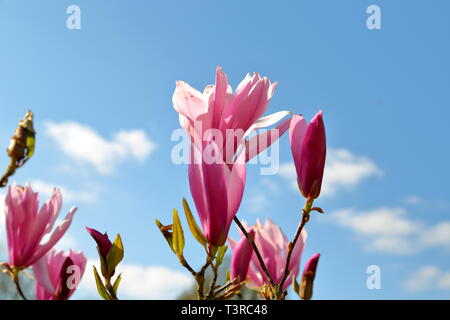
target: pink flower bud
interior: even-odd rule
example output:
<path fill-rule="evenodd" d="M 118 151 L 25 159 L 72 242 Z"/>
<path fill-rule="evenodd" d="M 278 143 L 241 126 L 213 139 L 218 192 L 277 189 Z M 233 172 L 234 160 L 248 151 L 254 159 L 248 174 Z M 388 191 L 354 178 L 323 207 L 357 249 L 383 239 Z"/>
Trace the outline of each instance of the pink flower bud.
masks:
<path fill-rule="evenodd" d="M 112 244 L 106 232 L 103 234 L 96 230 L 88 227 L 85 228 L 95 241 L 96 241 L 100 255 L 101 255 L 105 260 L 112 246 Z"/>
<path fill-rule="evenodd" d="M 239 242 L 230 241 L 233 252 L 232 254 L 231 263 L 230 276 L 232 280 L 237 278 L 239 282 L 240 281 L 244 281 L 247 277 L 247 273 L 252 256 L 253 252 L 253 248 L 249 240 L 244 236 L 242 236 Z M 248 232 L 250 237 L 254 238 L 255 232 L 252 228 Z"/>
<path fill-rule="evenodd" d="M 254 233 L 254 240 L 257 247 L 260 252 L 270 274 L 275 283 L 280 283 L 284 275 L 286 259 L 288 251 L 289 241 L 282 231 L 279 226 L 268 220 L 263 224 L 258 220 L 251 229 Z M 246 275 L 247 286 L 252 289 L 260 289 L 265 285 L 271 285 L 264 272 L 255 253 L 253 251 L 252 255 Z M 287 289 L 292 283 L 292 276 L 296 277 L 299 272 L 301 256 L 306 242 L 306 231 L 303 230 L 293 250 L 290 263 L 288 267 L 291 275 L 284 283 L 283 289 Z M 233 240 L 230 239 L 231 246 L 236 248 L 238 244 L 234 244 Z M 244 221 L 243 224 L 248 231 L 250 228 Z M 233 248 L 233 257 L 239 258 Z M 244 267 L 246 261 L 241 263 Z M 240 258 L 245 258 L 242 254 Z M 239 244 L 242 240 L 242 234 Z"/>
<path fill-rule="evenodd" d="M 310 258 L 305 265 L 302 277 L 300 288 L 300 293 L 299 291 L 300 297 L 304 300 L 309 300 L 312 298 L 313 290 L 313 284 L 315 277 L 320 255 L 318 252 L 317 254 L 315 254 L 311 257 Z"/>
<path fill-rule="evenodd" d="M 297 173 L 297 179 L 300 190 L 304 197 L 313 199 L 317 198 L 320 194 L 325 164 L 326 154 L 326 140 L 325 129 L 321 110 L 315 116 L 308 125 L 303 117 L 299 115 L 293 115 L 289 132 L 291 148 Z"/>

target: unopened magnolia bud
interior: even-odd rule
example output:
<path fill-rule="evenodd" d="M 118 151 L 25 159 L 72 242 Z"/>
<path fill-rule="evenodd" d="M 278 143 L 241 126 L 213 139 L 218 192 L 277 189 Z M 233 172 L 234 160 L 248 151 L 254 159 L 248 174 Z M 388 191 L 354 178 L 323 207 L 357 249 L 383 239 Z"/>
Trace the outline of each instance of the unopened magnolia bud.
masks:
<path fill-rule="evenodd" d="M 30 110 L 25 115 L 24 119 L 20 120 L 19 124 L 13 136 L 7 149 L 7 153 L 10 159 L 10 163 L 4 174 L 0 179 L 0 187 L 3 187 L 7 185 L 9 177 L 10 177 L 15 173 L 16 169 L 22 166 L 33 156 L 35 149 L 35 132 L 33 126 L 33 114 Z"/>
<path fill-rule="evenodd" d="M 302 300 L 309 300 L 312 298 L 313 292 L 313 284 L 315 277 L 318 263 L 320 256 L 320 254 L 314 254 L 308 261 L 305 266 L 302 277 L 300 287 L 299 294 Z"/>

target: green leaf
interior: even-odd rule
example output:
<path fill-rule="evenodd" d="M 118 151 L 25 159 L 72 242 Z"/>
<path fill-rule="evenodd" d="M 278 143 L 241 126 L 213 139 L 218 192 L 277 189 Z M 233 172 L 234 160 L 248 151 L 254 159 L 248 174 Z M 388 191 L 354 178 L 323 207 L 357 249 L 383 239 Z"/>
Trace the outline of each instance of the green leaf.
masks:
<path fill-rule="evenodd" d="M 172 230 L 172 226 L 165 226 L 157 219 L 156 218 L 155 222 L 157 226 L 160 230 L 167 242 L 172 251 L 175 253 L 175 251 L 173 245 L 173 235 L 171 231 L 169 230 Z"/>
<path fill-rule="evenodd" d="M 216 266 L 218 267 L 222 264 L 224 256 L 228 248 L 229 247 L 225 245 L 220 247 L 219 248 L 217 254 L 216 262 Z"/>
<path fill-rule="evenodd" d="M 35 138 L 34 134 L 32 135 L 28 135 L 26 139 L 27 155 L 27 157 L 28 159 L 32 157 L 35 151 Z"/>
<path fill-rule="evenodd" d="M 300 288 L 299 284 L 296 278 L 297 277 L 293 277 L 293 287 L 294 293 L 295 291 L 298 295 L 299 294 Z"/>
<path fill-rule="evenodd" d="M 119 274 L 116 279 L 113 285 L 113 290 L 115 295 L 117 295 L 118 288 L 121 281 L 121 274 Z"/>
<path fill-rule="evenodd" d="M 229 282 L 231 277 L 230 275 L 230 271 L 228 268 L 226 271 L 226 281 Z"/>
<path fill-rule="evenodd" d="M 95 280 L 96 282 L 97 290 L 100 296 L 105 300 L 112 300 L 112 299 L 104 285 L 99 275 L 95 266 L 93 268 Z"/>
<path fill-rule="evenodd" d="M 207 247 L 207 243 L 206 239 L 201 230 L 197 224 L 193 216 L 190 208 L 185 198 L 183 198 L 183 205 L 188 224 L 191 232 L 196 240 L 206 249 Z"/>
<path fill-rule="evenodd" d="M 219 247 L 215 246 L 210 246 L 210 256 L 214 258 L 215 258 L 218 251 Z"/>
<path fill-rule="evenodd" d="M 117 235 L 107 256 L 106 261 L 108 269 L 109 276 L 112 276 L 114 273 L 114 271 L 117 266 L 122 260 L 124 256 L 124 251 L 122 241 L 119 233 Z"/>
<path fill-rule="evenodd" d="M 178 214 L 178 212 L 175 208 L 173 211 L 173 245 L 174 251 L 178 256 L 180 259 L 183 255 L 184 245 L 185 244 L 184 239 L 184 235 L 180 220 Z"/>

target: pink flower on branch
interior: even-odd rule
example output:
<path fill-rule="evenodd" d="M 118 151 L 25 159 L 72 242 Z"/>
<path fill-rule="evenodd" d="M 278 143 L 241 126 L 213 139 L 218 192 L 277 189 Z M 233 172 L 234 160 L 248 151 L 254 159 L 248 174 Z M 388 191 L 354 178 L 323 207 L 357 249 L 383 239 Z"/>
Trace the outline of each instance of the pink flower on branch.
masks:
<path fill-rule="evenodd" d="M 284 275 L 289 243 L 288 239 L 283 233 L 279 226 L 268 220 L 263 224 L 258 220 L 252 228 L 254 231 L 254 241 L 266 265 L 270 275 L 276 284 L 280 283 Z M 247 286 L 254 289 L 260 288 L 265 284 L 270 285 L 269 281 L 266 276 L 260 264 L 254 251 L 249 251 L 252 252 L 247 273 Z M 293 250 L 292 256 L 289 264 L 290 276 L 283 285 L 283 289 L 287 288 L 291 285 L 293 276 L 297 276 L 299 272 L 301 256 L 305 245 L 307 235 L 305 230 L 303 230 Z M 230 238 L 231 247 L 236 248 L 237 244 Z M 248 231 L 250 228 L 245 222 L 243 224 Z M 246 238 L 241 234 L 241 240 Z M 241 259 L 246 259 L 249 257 L 241 257 Z M 233 250 L 233 255 L 236 253 Z"/>
<path fill-rule="evenodd" d="M 219 65 L 216 71 L 216 84 L 207 86 L 202 93 L 195 89 L 185 82 L 177 81 L 172 101 L 175 109 L 179 114 L 180 123 L 190 136 L 193 143 L 201 150 L 203 141 L 214 140 L 219 148 L 226 164 L 231 164 L 245 145 L 246 162 L 274 143 L 288 128 L 290 119 L 282 121 L 276 128 L 259 134 L 248 141 L 249 135 L 257 129 L 270 127 L 277 123 L 291 113 L 287 111 L 281 111 L 262 118 L 274 93 L 277 83 L 273 83 L 266 77 L 261 78 L 257 72 L 252 77 L 249 73 L 233 92 L 225 74 Z"/>
<path fill-rule="evenodd" d="M 233 252 L 231 260 L 230 277 L 232 280 L 237 279 L 240 281 L 245 281 L 247 277 L 248 270 L 251 259 L 252 258 L 253 248 L 250 242 L 247 238 L 243 236 L 237 243 L 230 239 L 230 244 Z M 252 228 L 248 232 L 249 236 L 254 239 L 255 232 Z"/>
<path fill-rule="evenodd" d="M 24 188 L 14 184 L 9 187 L 5 202 L 5 208 L 7 237 L 9 256 L 9 264 L 11 268 L 19 270 L 24 269 L 32 265 L 45 255 L 62 237 L 70 226 L 74 215 L 77 209 L 72 208 L 61 223 L 52 231 L 62 205 L 62 197 L 59 190 L 55 189 L 50 199 L 39 209 L 39 199 L 38 194 L 33 192 L 32 188 L 27 183 Z M 51 234 L 45 243 L 41 244 L 43 237 L 48 234 Z"/>
<path fill-rule="evenodd" d="M 36 282 L 36 299 L 41 300 L 67 300 L 74 292 L 84 273 L 87 260 L 82 252 L 76 252 L 71 250 L 67 253 L 52 250 L 33 265 L 33 269 Z"/>

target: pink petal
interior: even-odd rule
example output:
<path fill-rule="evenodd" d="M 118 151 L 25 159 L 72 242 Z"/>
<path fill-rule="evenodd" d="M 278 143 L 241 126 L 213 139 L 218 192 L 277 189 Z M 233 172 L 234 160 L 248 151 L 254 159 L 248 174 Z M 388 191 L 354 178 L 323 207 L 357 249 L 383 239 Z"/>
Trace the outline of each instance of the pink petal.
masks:
<path fill-rule="evenodd" d="M 72 221 L 74 215 L 78 208 L 72 208 L 66 216 L 64 220 L 59 224 L 53 232 L 49 239 L 45 244 L 39 245 L 37 249 L 34 253 L 32 257 L 26 263 L 28 266 L 33 264 L 50 250 L 62 237 L 65 233 L 69 227 Z"/>
<path fill-rule="evenodd" d="M 291 122 L 289 130 L 289 136 L 291 149 L 297 173 L 297 177 L 299 177 L 301 168 L 300 169 L 301 163 L 301 154 L 304 137 L 307 129 L 307 123 L 305 119 L 300 115 L 294 115 Z"/>
<path fill-rule="evenodd" d="M 246 141 L 245 147 L 246 157 L 246 162 L 247 162 L 270 146 L 282 136 L 290 126 L 291 119 L 286 119 L 280 123 L 276 128 L 269 130 L 263 132 L 251 138 L 250 140 Z"/>

